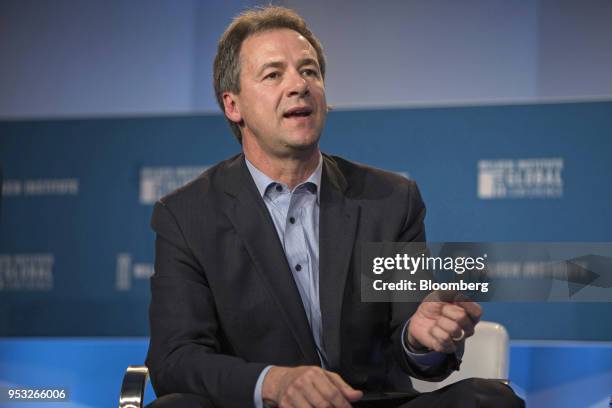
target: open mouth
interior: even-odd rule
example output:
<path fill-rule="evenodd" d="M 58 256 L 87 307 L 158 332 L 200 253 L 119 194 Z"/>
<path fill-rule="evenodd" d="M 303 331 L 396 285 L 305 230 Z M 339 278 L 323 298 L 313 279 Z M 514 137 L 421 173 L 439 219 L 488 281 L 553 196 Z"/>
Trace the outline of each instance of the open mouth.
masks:
<path fill-rule="evenodd" d="M 309 117 L 312 113 L 312 109 L 305 107 L 301 108 L 294 108 L 289 110 L 283 114 L 284 119 L 285 118 L 305 117 Z"/>

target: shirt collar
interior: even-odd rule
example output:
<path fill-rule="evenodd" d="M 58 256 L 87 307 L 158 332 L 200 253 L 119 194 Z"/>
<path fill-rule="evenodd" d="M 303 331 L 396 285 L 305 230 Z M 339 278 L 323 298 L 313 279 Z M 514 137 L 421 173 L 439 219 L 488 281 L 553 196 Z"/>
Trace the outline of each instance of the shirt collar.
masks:
<path fill-rule="evenodd" d="M 260 170 L 245 157 L 246 164 L 249 171 L 261 196 L 264 197 L 268 187 L 274 183 L 283 184 L 275 180 L 274 180 Z M 307 183 L 315 184 L 318 204 L 320 200 L 320 187 L 322 175 L 322 164 L 323 162 L 321 153 L 319 156 L 319 162 L 315 170 L 306 180 L 297 186 Z"/>

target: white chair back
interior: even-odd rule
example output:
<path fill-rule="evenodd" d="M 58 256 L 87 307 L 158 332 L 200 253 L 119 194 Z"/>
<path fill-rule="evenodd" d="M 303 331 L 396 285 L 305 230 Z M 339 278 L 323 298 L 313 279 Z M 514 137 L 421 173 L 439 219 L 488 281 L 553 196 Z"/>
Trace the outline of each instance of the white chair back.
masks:
<path fill-rule="evenodd" d="M 476 326 L 474 335 L 466 340 L 465 350 L 460 370 L 454 372 L 447 378 L 440 382 L 428 382 L 415 379 L 412 379 L 415 389 L 421 392 L 430 392 L 441 388 L 445 386 L 463 379 L 474 377 L 489 379 L 508 379 L 509 365 L 509 337 L 507 332 L 503 325 L 497 323 L 485 321 L 481 321 Z"/>

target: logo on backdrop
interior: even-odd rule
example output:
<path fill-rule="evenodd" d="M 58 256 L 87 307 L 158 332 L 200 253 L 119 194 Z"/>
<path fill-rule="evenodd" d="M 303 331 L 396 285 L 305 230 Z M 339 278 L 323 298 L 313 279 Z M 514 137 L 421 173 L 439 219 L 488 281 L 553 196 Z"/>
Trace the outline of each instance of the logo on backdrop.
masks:
<path fill-rule="evenodd" d="M 141 204 L 149 205 L 154 203 L 165 195 L 186 184 L 190 181 L 196 178 L 211 166 L 187 166 L 167 167 L 143 167 L 140 171 L 140 189 L 139 200 Z"/>
<path fill-rule="evenodd" d="M 478 198 L 483 199 L 526 198 L 560 198 L 563 194 L 563 180 L 562 173 L 564 165 L 563 158 L 536 158 L 532 159 L 520 159 L 478 160 Z"/>
<path fill-rule="evenodd" d="M 17 179 L 11 179 L 5 180 L 2 184 L 2 197 L 28 196 L 50 196 L 77 195 L 79 191 L 79 180 L 75 178 L 66 178 L 64 179 L 27 179 L 23 180 Z"/>
<path fill-rule="evenodd" d="M 0 254 L 0 291 L 49 291 L 53 289 L 54 278 L 53 274 L 54 256 L 49 253 L 42 253 L 40 254 Z"/>
<path fill-rule="evenodd" d="M 152 263 L 134 263 L 131 253 L 118 253 L 116 260 L 116 274 L 115 289 L 118 291 L 126 291 L 131 290 L 133 281 L 136 280 L 148 280 L 153 275 L 154 267 Z"/>
<path fill-rule="evenodd" d="M 139 203 L 145 205 L 149 205 L 153 204 L 161 198 L 196 178 L 211 166 L 177 166 L 175 167 L 165 166 L 163 167 L 142 167 L 140 171 Z M 397 171 L 395 173 L 409 179 L 409 173 L 405 171 Z"/>

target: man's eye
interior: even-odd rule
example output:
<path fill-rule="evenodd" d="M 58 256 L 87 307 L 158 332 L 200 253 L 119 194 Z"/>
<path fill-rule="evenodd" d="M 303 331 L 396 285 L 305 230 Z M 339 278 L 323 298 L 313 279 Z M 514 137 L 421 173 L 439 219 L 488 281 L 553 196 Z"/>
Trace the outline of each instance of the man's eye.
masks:
<path fill-rule="evenodd" d="M 278 72 L 272 72 L 268 74 L 263 78 L 266 79 L 276 79 L 280 77 L 280 73 Z"/>
<path fill-rule="evenodd" d="M 319 76 L 318 71 L 317 71 L 313 69 L 306 69 L 302 71 L 302 74 L 306 76 L 318 77 Z"/>

